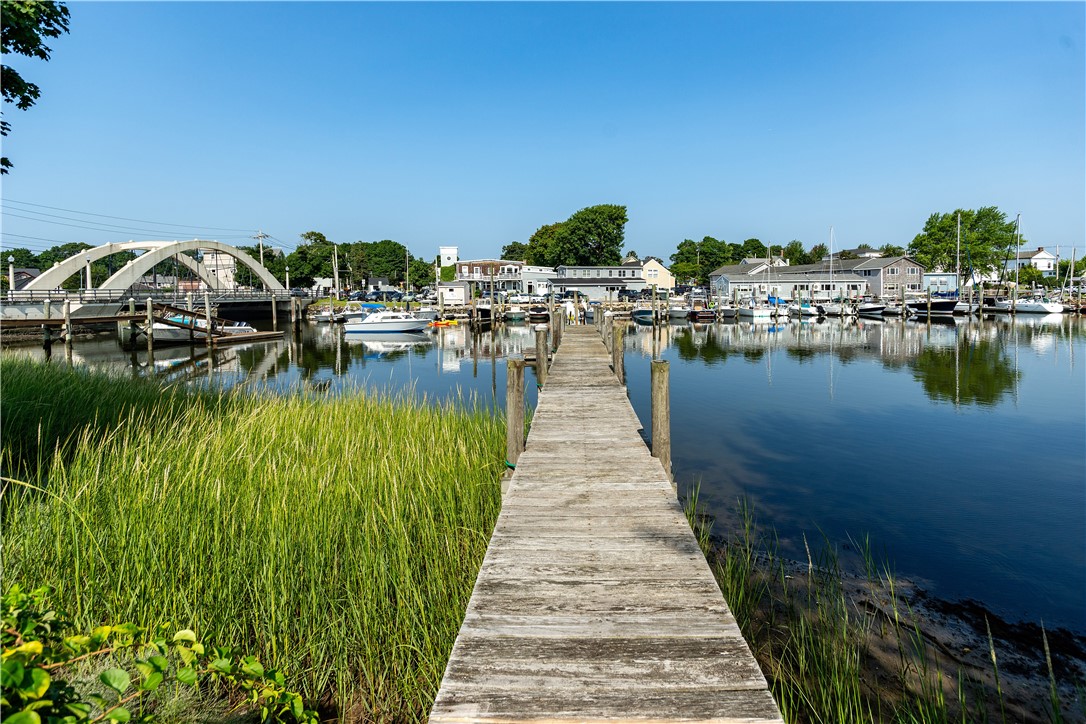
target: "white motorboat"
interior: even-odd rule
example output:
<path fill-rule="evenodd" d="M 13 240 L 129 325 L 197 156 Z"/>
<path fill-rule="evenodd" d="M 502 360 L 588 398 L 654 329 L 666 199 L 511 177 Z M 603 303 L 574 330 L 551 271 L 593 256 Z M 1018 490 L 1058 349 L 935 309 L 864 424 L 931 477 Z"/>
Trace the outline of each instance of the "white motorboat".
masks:
<path fill-rule="evenodd" d="M 1037 298 L 1032 299 L 1007 300 L 1001 300 L 996 302 L 993 311 L 1000 312 L 1008 312 L 1031 314 L 1058 314 L 1064 311 L 1063 304 L 1052 302 Z"/>
<path fill-rule="evenodd" d="M 688 318 L 692 308 L 686 305 L 677 304 L 669 306 L 668 315 L 671 318 L 684 319 Z"/>
<path fill-rule="evenodd" d="M 881 303 L 870 301 L 862 301 L 856 307 L 856 312 L 858 315 L 865 316 L 880 317 L 882 316 L 887 305 Z"/>
<path fill-rule="evenodd" d="M 429 320 L 419 318 L 412 313 L 394 310 L 378 310 L 358 320 L 344 323 L 345 333 L 401 332 L 425 331 L 429 325 Z"/>
<path fill-rule="evenodd" d="M 504 318 L 508 321 L 524 321 L 527 317 L 527 311 L 522 306 L 516 305 L 510 305 L 504 312 Z"/>
<path fill-rule="evenodd" d="M 808 316 L 820 316 L 818 305 L 814 305 L 805 300 L 794 302 L 788 306 L 788 310 L 789 316 L 795 316 L 799 317 Z"/>

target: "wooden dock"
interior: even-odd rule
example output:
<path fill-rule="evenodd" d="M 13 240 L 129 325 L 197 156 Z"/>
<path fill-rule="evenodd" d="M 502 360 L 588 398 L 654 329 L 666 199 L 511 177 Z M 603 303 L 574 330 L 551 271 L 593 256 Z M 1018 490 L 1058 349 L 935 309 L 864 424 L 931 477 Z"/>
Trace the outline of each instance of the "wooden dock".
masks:
<path fill-rule="evenodd" d="M 521 453 L 430 717 L 431 724 L 474 722 L 782 722 L 780 713 L 701 552 L 663 468 L 639 436 L 641 424 L 610 367 L 610 356 L 593 326 L 566 327 L 534 414 L 525 452 Z"/>

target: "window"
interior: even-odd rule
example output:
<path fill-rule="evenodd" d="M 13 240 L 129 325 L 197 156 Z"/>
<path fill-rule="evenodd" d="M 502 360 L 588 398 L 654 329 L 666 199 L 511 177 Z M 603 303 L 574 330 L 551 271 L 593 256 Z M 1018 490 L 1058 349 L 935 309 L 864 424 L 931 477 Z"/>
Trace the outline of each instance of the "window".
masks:
<path fill-rule="evenodd" d="M 658 270 L 654 269 L 650 269 L 649 271 L 648 269 L 648 278 L 653 279 L 659 278 L 658 277 Z"/>
<path fill-rule="evenodd" d="M 598 278 L 602 277 L 601 276 L 601 271 L 600 269 L 596 269 L 595 272 L 595 276 Z"/>
<path fill-rule="evenodd" d="M 907 275 L 915 276 L 920 274 L 920 269 L 916 267 L 909 267 L 905 270 Z"/>
<path fill-rule="evenodd" d="M 897 275 L 900 273 L 900 269 L 893 267 L 888 267 L 886 270 L 887 275 L 891 276 L 893 275 Z"/>
<path fill-rule="evenodd" d="M 461 269 L 461 273 L 466 275 L 467 273 L 468 275 L 469 267 L 466 265 L 462 265 Z"/>
<path fill-rule="evenodd" d="M 474 266 L 474 274 L 475 276 L 479 276 L 480 274 L 480 267 L 476 266 L 475 268 Z"/>

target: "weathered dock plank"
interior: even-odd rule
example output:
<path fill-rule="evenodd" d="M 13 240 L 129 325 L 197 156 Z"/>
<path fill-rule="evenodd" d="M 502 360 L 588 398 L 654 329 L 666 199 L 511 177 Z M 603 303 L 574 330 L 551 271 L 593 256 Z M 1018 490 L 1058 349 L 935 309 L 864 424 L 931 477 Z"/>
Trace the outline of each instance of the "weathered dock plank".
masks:
<path fill-rule="evenodd" d="M 431 715 L 432 724 L 523 722 L 782 722 L 779 711 L 700 550 L 660 462 L 651 456 L 639 433 L 642 426 L 610 367 L 610 356 L 592 327 L 567 327 L 538 402 L 525 451 L 520 455 Z"/>

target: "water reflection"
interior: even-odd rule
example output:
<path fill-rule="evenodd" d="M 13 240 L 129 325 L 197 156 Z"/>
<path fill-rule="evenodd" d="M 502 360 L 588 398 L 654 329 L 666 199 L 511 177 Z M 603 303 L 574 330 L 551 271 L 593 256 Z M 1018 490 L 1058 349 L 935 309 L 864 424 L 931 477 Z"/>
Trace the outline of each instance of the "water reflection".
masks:
<path fill-rule="evenodd" d="M 975 597 L 1013 618 L 1040 619 L 1086 631 L 1086 565 L 1081 554 L 1086 535 L 1086 449 L 1086 379 L 1075 366 L 1086 349 L 1086 320 L 1069 316 L 953 320 L 940 324 L 874 319 L 705 324 L 629 325 L 624 336 L 630 400 L 651 436 L 648 360 L 657 356 L 671 361 L 672 464 L 681 488 L 700 480 L 702 500 L 725 526 L 738 498 L 750 499 L 762 521 L 778 533 L 783 552 L 803 558 L 803 537 L 844 545 L 869 533 L 903 574 L 928 580 L 937 595 Z M 202 345 L 125 352 L 111 335 L 76 342 L 70 351 L 71 364 L 113 369 L 135 376 L 154 376 L 176 384 L 236 386 L 335 393 L 360 387 L 415 391 L 442 399 L 465 393 L 494 408 L 504 405 L 506 358 L 535 348 L 532 324 L 474 332 L 465 326 L 439 328 L 414 337 L 349 335 L 336 325 L 306 324 L 279 340 L 210 350 Z M 37 346 L 4 352 L 44 358 Z M 529 405 L 535 405 L 536 384 L 525 384 Z M 52 362 L 67 365 L 67 355 L 57 347 Z"/>

